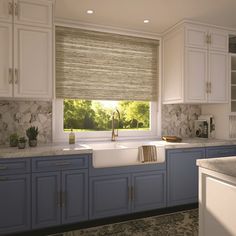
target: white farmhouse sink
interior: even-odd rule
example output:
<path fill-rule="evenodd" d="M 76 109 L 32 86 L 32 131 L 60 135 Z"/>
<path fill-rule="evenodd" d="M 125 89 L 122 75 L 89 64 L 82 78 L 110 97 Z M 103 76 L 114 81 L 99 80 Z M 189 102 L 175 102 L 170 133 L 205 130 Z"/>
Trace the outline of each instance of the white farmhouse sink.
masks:
<path fill-rule="evenodd" d="M 121 166 L 135 165 L 144 164 L 139 161 L 138 156 L 138 147 L 143 145 L 146 144 L 151 144 L 151 142 L 145 143 L 142 141 L 137 141 L 133 142 L 107 142 L 93 143 L 86 145 L 90 148 L 93 149 L 93 166 L 96 168 L 112 167 Z M 165 161 L 165 149 L 163 146 L 159 146 L 158 148 L 157 146 L 157 162 L 161 163 Z"/>

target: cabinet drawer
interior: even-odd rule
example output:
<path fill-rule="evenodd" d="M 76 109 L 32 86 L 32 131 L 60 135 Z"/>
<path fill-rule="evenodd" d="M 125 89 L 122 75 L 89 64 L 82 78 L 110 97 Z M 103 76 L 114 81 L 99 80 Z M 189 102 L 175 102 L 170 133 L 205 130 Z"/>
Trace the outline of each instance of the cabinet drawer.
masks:
<path fill-rule="evenodd" d="M 30 159 L 14 159 L 8 160 L 10 159 L 6 159 L 4 160 L 0 160 L 0 175 L 11 174 L 17 174 L 30 172 Z"/>
<path fill-rule="evenodd" d="M 75 169 L 79 169 L 88 168 L 88 161 L 89 155 L 82 155 L 78 156 L 72 156 L 48 157 L 44 158 L 46 157 L 36 158 L 32 159 L 32 171 L 34 172 L 51 171 L 60 170 Z"/>
<path fill-rule="evenodd" d="M 209 158 L 224 157 L 228 156 L 232 156 L 236 155 L 236 146 L 223 146 L 219 147 L 210 147 L 206 148 L 206 157 Z"/>

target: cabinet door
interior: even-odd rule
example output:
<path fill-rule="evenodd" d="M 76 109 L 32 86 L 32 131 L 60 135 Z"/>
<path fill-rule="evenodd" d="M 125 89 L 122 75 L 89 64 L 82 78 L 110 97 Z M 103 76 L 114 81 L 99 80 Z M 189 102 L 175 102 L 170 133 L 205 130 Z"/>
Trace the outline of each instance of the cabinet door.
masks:
<path fill-rule="evenodd" d="M 205 148 L 196 148 L 194 149 L 187 149 L 171 150 L 167 151 L 167 206 L 170 206 L 186 204 L 197 202 L 198 198 L 198 169 L 196 165 L 196 159 L 200 159 L 205 157 Z"/>
<path fill-rule="evenodd" d="M 38 173 L 32 175 L 32 229 L 48 227 L 58 225 L 61 223 L 60 216 L 60 188 L 60 172 L 51 172 L 47 173 Z"/>
<path fill-rule="evenodd" d="M 211 38 L 209 45 L 209 49 L 211 50 L 215 50 L 222 51 L 226 53 L 228 53 L 228 47 L 229 43 L 228 38 L 228 32 L 227 32 L 223 30 L 214 29 L 210 29 L 209 32 L 209 34 Z"/>
<path fill-rule="evenodd" d="M 125 214 L 130 213 L 131 206 L 130 189 L 130 175 L 113 175 L 115 176 L 93 177 L 90 180 L 90 219 L 101 218 L 112 216 Z"/>
<path fill-rule="evenodd" d="M 133 174 L 132 177 L 132 184 L 133 188 L 132 199 L 132 207 L 134 212 L 149 210 L 165 207 L 166 205 L 166 179 L 165 172 L 159 171 L 152 171 L 154 172 L 141 173 Z"/>
<path fill-rule="evenodd" d="M 14 47 L 15 51 L 14 64 L 15 68 L 14 93 L 15 97 L 34 98 L 50 98 L 52 93 L 52 57 L 51 34 L 51 30 L 37 28 L 25 26 L 15 25 L 15 36 Z"/>
<path fill-rule="evenodd" d="M 8 22 L 12 22 L 13 12 L 12 4 L 12 0 L 0 0 L 0 21 Z"/>
<path fill-rule="evenodd" d="M 36 0 L 38 1 L 32 0 L 14 0 L 14 22 L 18 24 L 30 25 L 42 27 L 52 27 L 52 2 L 51 2 L 47 0 Z"/>
<path fill-rule="evenodd" d="M 228 101 L 228 55 L 229 54 L 215 51 L 209 51 L 209 73 L 210 91 L 208 95 L 208 101 L 214 103 L 227 103 Z"/>
<path fill-rule="evenodd" d="M 208 29 L 204 27 L 198 26 L 196 26 L 190 25 L 186 27 L 185 36 L 185 46 L 197 48 L 202 49 L 206 49 L 208 48 L 207 39 Z"/>
<path fill-rule="evenodd" d="M 202 49 L 190 48 L 186 48 L 185 59 L 185 88 L 186 102 L 191 102 L 202 103 L 207 102 L 206 84 L 207 82 L 207 50 Z"/>
<path fill-rule="evenodd" d="M 30 230 L 31 223 L 30 222 L 31 215 L 30 210 L 31 201 L 30 186 L 30 175 L 10 175 L 8 176 L 0 176 L 0 231 L 0 235 L 5 235 L 6 233 L 10 233 Z"/>
<path fill-rule="evenodd" d="M 62 200 L 61 198 L 62 204 L 62 224 L 72 223 L 81 221 L 88 220 L 88 171 L 86 170 L 76 170 L 72 171 L 63 171 L 62 174 Z"/>
<path fill-rule="evenodd" d="M 13 92 L 12 79 L 12 29 L 12 25 L 7 23 L 0 23 L 0 74 L 0 97 L 11 97 Z"/>

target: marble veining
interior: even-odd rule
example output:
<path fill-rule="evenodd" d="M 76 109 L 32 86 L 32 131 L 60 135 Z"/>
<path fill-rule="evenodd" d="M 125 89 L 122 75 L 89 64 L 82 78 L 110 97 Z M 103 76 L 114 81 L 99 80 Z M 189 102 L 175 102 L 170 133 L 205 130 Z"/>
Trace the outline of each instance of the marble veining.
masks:
<path fill-rule="evenodd" d="M 195 136 L 194 133 L 194 121 L 197 120 L 198 116 L 201 115 L 201 106 L 199 105 L 174 104 L 173 104 L 169 105 L 163 105 L 162 108 L 162 135 L 174 135 L 179 136 L 183 138 L 190 138 Z"/>
<path fill-rule="evenodd" d="M 9 136 L 13 133 L 17 133 L 21 136 L 25 136 L 25 132 L 28 127 L 33 126 L 37 126 L 39 129 L 38 142 L 43 143 L 52 142 L 52 102 L 46 101 L 15 101 L 9 100 L 11 101 L 0 101 L 0 144 L 8 144 L 9 140 Z"/>
<path fill-rule="evenodd" d="M 215 158 L 207 159 L 197 160 L 197 165 L 203 168 L 204 168 L 218 172 L 224 174 L 231 176 L 236 177 L 236 156 L 231 156 L 233 157 L 229 157 Z"/>

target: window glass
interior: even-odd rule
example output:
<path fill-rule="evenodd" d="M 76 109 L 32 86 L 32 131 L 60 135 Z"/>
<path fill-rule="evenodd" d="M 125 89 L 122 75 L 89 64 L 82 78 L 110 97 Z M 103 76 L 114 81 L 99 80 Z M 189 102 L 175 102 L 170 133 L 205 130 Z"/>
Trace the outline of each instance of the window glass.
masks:
<path fill-rule="evenodd" d="M 144 101 L 106 101 L 90 100 L 68 99 L 64 99 L 64 131 L 70 131 L 71 128 L 78 132 L 91 131 L 106 131 L 111 130 L 112 124 L 112 115 L 114 111 L 114 123 L 115 127 L 119 127 L 120 130 L 124 130 L 128 131 L 139 130 L 146 131 L 150 130 L 150 115 L 151 109 L 150 102 Z M 116 109 L 120 112 L 120 119 L 118 116 Z"/>

